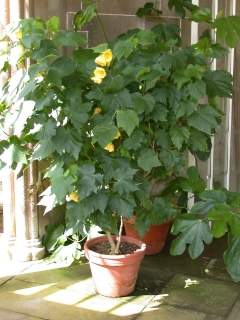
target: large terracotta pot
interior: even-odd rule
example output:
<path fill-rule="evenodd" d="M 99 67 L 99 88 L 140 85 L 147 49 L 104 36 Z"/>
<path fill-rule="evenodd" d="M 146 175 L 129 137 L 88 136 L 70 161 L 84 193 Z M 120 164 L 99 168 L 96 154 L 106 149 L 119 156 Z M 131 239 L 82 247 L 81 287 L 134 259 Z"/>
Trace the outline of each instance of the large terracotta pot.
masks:
<path fill-rule="evenodd" d="M 135 219 L 130 219 L 132 220 L 125 220 L 124 223 L 125 231 L 126 235 L 137 239 L 142 241 L 147 244 L 147 248 L 145 254 L 148 255 L 153 255 L 159 253 L 163 248 L 166 242 L 166 241 L 171 224 L 171 222 L 163 223 L 165 224 L 156 225 L 152 225 L 142 238 L 140 236 L 135 228 Z"/>
<path fill-rule="evenodd" d="M 126 296 L 134 290 L 137 278 L 140 265 L 143 258 L 145 254 L 146 246 L 142 241 L 126 236 L 122 236 L 122 241 L 135 244 L 140 248 L 131 254 L 121 255 L 105 255 L 95 252 L 89 249 L 97 243 L 101 242 L 108 241 L 106 236 L 102 236 L 91 239 L 86 242 L 84 247 L 86 256 L 89 261 L 93 279 L 97 292 L 102 295 L 110 297 L 117 297 Z"/>

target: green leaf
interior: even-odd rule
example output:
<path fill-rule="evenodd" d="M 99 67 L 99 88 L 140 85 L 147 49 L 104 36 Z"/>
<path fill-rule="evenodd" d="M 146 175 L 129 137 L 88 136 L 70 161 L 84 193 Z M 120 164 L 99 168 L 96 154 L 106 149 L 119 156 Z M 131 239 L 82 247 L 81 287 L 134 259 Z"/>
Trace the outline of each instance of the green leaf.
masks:
<path fill-rule="evenodd" d="M 187 169 L 188 183 L 190 185 L 191 189 L 190 191 L 195 193 L 199 193 L 204 191 L 205 187 L 205 183 L 203 179 L 202 179 L 200 175 L 197 167 L 192 166 Z"/>
<path fill-rule="evenodd" d="M 154 3 L 152 2 L 149 2 L 145 3 L 144 7 L 139 8 L 136 13 L 137 16 L 140 17 L 155 15 L 161 15 L 159 14 L 163 13 L 154 7 Z"/>
<path fill-rule="evenodd" d="M 199 197 L 202 201 L 195 202 L 195 203 L 191 210 L 192 213 L 196 213 L 205 214 L 209 212 L 209 210 L 213 209 L 215 206 L 216 205 L 222 204 L 226 202 L 226 195 L 223 191 L 219 190 L 204 190 L 199 196 Z"/>
<path fill-rule="evenodd" d="M 94 209 L 92 201 L 88 199 L 84 199 L 77 203 L 71 202 L 67 203 L 66 212 L 66 218 L 65 216 L 66 221 L 66 225 L 67 229 L 72 229 L 74 233 L 79 232 L 83 234 L 84 224 L 85 220 L 94 212 Z"/>
<path fill-rule="evenodd" d="M 59 17 L 55 16 L 51 17 L 48 21 L 47 19 L 46 24 L 48 31 L 53 32 L 57 32 L 59 30 L 60 26 L 60 21 Z"/>
<path fill-rule="evenodd" d="M 139 124 L 139 119 L 135 111 L 131 110 L 121 110 L 117 112 L 117 117 L 116 115 L 117 123 L 118 127 L 123 129 L 124 130 L 125 130 L 129 137 L 130 136 L 134 130 Z"/>
<path fill-rule="evenodd" d="M 133 107 L 137 114 L 141 114 L 145 112 L 146 114 L 150 113 L 153 109 L 155 104 L 155 101 L 152 95 L 148 94 L 147 94 L 143 96 L 139 93 L 136 93 L 132 95 Z"/>
<path fill-rule="evenodd" d="M 156 38 L 156 34 L 150 30 L 141 30 L 137 33 L 137 37 L 140 45 L 145 47 L 147 46 L 151 46 L 155 44 Z"/>
<path fill-rule="evenodd" d="M 124 140 L 123 145 L 127 150 L 135 150 L 135 151 L 141 148 L 147 143 L 147 138 L 142 131 L 141 131 L 137 129 L 137 131 L 136 129 L 130 137 Z"/>
<path fill-rule="evenodd" d="M 138 161 L 138 166 L 141 168 L 145 171 L 150 172 L 154 167 L 158 167 L 162 164 L 161 163 L 159 160 L 157 155 L 153 150 L 149 149 L 146 149 L 142 151 L 139 157 L 137 163 Z"/>
<path fill-rule="evenodd" d="M 188 141 L 190 134 L 188 128 L 184 127 L 175 127 L 170 130 L 170 136 L 171 138 L 173 143 L 177 148 L 179 150 L 181 149 L 184 143 Z"/>
<path fill-rule="evenodd" d="M 218 41 L 221 40 L 225 43 L 230 47 L 234 48 L 236 46 L 240 39 L 240 17 L 238 16 L 232 16 L 224 17 L 220 16 L 216 18 L 214 22 L 213 27 L 215 27 L 217 31 L 217 37 Z"/>
<path fill-rule="evenodd" d="M 233 237 L 229 242 L 228 249 L 225 251 L 224 256 L 224 261 L 227 267 L 227 271 L 228 271 L 232 278 L 235 282 L 239 282 L 240 280 L 240 237 Z"/>
<path fill-rule="evenodd" d="M 186 13 L 188 10 L 192 11 L 198 9 L 198 6 L 196 6 L 192 4 L 192 0 L 169 0 L 168 3 L 169 8 L 172 9 L 174 8 L 176 13 L 183 18 L 185 17 Z"/>
<path fill-rule="evenodd" d="M 200 109 L 192 114 L 188 119 L 188 125 L 196 129 L 209 135 L 211 135 L 213 129 L 216 129 L 218 125 L 219 112 L 215 110 L 215 109 L 209 106 L 205 106 Z"/>
<path fill-rule="evenodd" d="M 92 201 L 92 204 L 94 208 L 94 212 L 95 211 L 99 210 L 100 212 L 105 213 L 105 211 L 107 207 L 109 200 L 108 194 L 103 191 L 98 191 L 98 192 L 90 197 L 89 198 L 90 201 Z"/>
<path fill-rule="evenodd" d="M 126 217 L 128 218 L 132 216 L 136 205 L 135 201 L 131 198 L 125 198 L 123 199 L 118 196 L 112 196 L 110 199 L 110 207 L 113 213 L 117 213 L 120 216 Z"/>
<path fill-rule="evenodd" d="M 113 93 L 118 92 L 123 90 L 125 85 L 124 80 L 124 78 L 120 75 L 116 75 L 118 76 L 112 77 L 104 82 L 104 86 L 103 89 L 105 93 Z"/>
<path fill-rule="evenodd" d="M 226 202 L 226 195 L 224 191 L 220 190 L 206 190 L 200 194 L 200 198 L 203 200 L 218 204 L 218 203 L 222 203 Z"/>
<path fill-rule="evenodd" d="M 90 22 L 96 15 L 96 6 L 95 4 L 91 4 L 86 7 L 86 9 L 79 11 L 75 14 L 73 21 L 73 25 L 76 32 L 77 31 L 81 30 L 83 26 Z"/>
<path fill-rule="evenodd" d="M 54 43 L 55 42 L 57 46 L 61 46 L 79 48 L 77 47 L 82 46 L 86 44 L 86 40 L 81 34 L 77 32 L 67 31 L 60 31 L 55 35 L 54 39 Z"/>
<path fill-rule="evenodd" d="M 206 86 L 205 82 L 201 80 L 197 80 L 197 81 L 192 82 L 187 85 L 185 89 L 185 94 L 189 96 L 191 99 L 192 100 L 188 101 L 189 104 L 194 102 L 194 100 L 197 101 L 201 98 L 205 96 L 206 96 Z M 188 113 L 188 115 L 192 112 Z"/>
<path fill-rule="evenodd" d="M 50 65 L 49 70 L 56 72 L 62 78 L 69 75 L 73 73 L 75 69 L 75 64 L 71 58 L 67 57 L 61 57 L 56 60 Z"/>
<path fill-rule="evenodd" d="M 22 147 L 16 144 L 10 144 L 4 151 L 1 155 L 1 160 L 9 166 L 15 169 L 18 164 L 27 164 L 27 162 L 26 153 Z"/>
<path fill-rule="evenodd" d="M 130 168 L 119 168 L 115 171 L 114 180 L 115 178 L 116 182 L 114 182 L 113 190 L 121 195 L 130 193 L 135 191 L 138 190 L 138 186 L 137 186 L 136 182 L 134 182 L 133 178 L 137 171 L 137 170 Z"/>
<path fill-rule="evenodd" d="M 113 50 L 113 55 L 119 60 L 124 57 L 124 58 L 128 58 L 132 53 L 135 49 L 137 47 L 138 41 L 135 37 L 131 37 L 128 39 L 124 40 L 120 40 L 115 43 Z"/>
<path fill-rule="evenodd" d="M 95 172 L 95 166 L 91 164 L 83 164 L 79 169 L 80 177 L 78 185 L 79 191 L 80 199 L 82 199 L 86 198 L 93 193 L 97 193 L 98 189 L 102 182 L 103 178 L 102 174 L 96 173 Z"/>
<path fill-rule="evenodd" d="M 59 245 L 63 245 L 67 240 L 67 237 L 64 236 L 64 231 L 65 229 L 63 224 L 53 224 L 55 225 L 49 224 L 46 228 L 46 232 L 43 239 L 43 243 L 46 248 L 48 252 L 53 252 Z"/>
<path fill-rule="evenodd" d="M 232 216 L 230 210 L 230 208 L 225 204 L 218 204 L 220 205 L 215 205 L 215 207 L 209 211 L 208 215 L 208 219 L 213 222 L 212 223 L 212 228 L 211 226 L 212 233 L 214 237 L 219 238 L 223 236 L 227 231 L 228 233 L 228 227 L 232 220 Z"/>
<path fill-rule="evenodd" d="M 188 214 L 176 220 L 172 228 L 172 233 L 179 236 L 172 242 L 170 251 L 171 255 L 182 255 L 188 246 L 188 251 L 192 259 L 195 259 L 201 255 L 204 249 L 204 243 L 209 244 L 212 242 L 212 236 L 208 221 L 200 218 L 199 216 L 190 214 Z"/>
<path fill-rule="evenodd" d="M 189 116 L 195 112 L 197 108 L 197 104 L 194 101 L 188 100 L 184 101 L 181 101 L 177 108 L 176 113 L 176 118 L 178 119 L 184 116 Z"/>
<path fill-rule="evenodd" d="M 72 191 L 74 179 L 70 176 L 65 173 L 63 168 L 63 164 L 59 163 L 57 163 L 53 165 L 47 170 L 45 177 L 49 178 L 51 182 L 51 192 L 55 194 L 57 202 L 59 203 L 63 203 L 64 202 L 67 195 L 68 194 Z"/>
<path fill-rule="evenodd" d="M 183 163 L 182 160 L 182 151 L 181 153 L 176 150 L 167 149 L 160 151 L 160 160 L 163 165 L 168 169 L 171 169 L 171 171 L 174 167 L 180 163 L 181 163 L 181 167 Z"/>
<path fill-rule="evenodd" d="M 56 151 L 61 155 L 67 153 L 73 156 L 74 159 L 77 160 L 79 156 L 79 154 L 82 148 L 82 143 L 78 140 L 76 139 L 80 137 L 73 136 L 74 132 L 69 128 L 61 127 L 57 127 L 56 132 L 56 134 L 51 140 L 53 144 Z"/>
<path fill-rule="evenodd" d="M 190 140 L 191 150 L 195 151 L 193 152 L 199 152 L 197 151 L 204 152 L 208 152 L 209 150 L 208 143 L 208 139 L 209 137 L 205 134 L 194 129 L 193 128 L 190 132 Z"/>
<path fill-rule="evenodd" d="M 155 132 L 155 137 L 157 145 L 164 149 L 168 149 L 171 145 L 172 144 L 171 139 L 168 132 L 165 131 L 167 130 L 159 129 Z"/>
<path fill-rule="evenodd" d="M 55 151 L 55 147 L 53 143 L 49 140 L 40 140 L 39 142 L 34 148 L 32 155 L 32 160 L 41 160 L 45 159 L 49 156 Z"/>
<path fill-rule="evenodd" d="M 92 138 L 93 143 L 94 143 L 98 142 L 103 148 L 108 144 L 113 141 L 116 136 L 118 132 L 118 130 L 113 124 L 109 123 L 101 125 L 94 127 L 93 132 L 93 140 Z"/>
<path fill-rule="evenodd" d="M 45 191 L 40 194 L 41 199 L 38 204 L 38 205 L 43 206 L 45 207 L 44 214 L 45 214 L 51 211 L 56 207 L 58 203 L 56 197 L 56 196 L 52 191 L 52 189 L 50 185 L 48 188 L 44 190 Z"/>
<path fill-rule="evenodd" d="M 56 134 L 56 122 L 52 120 L 54 119 L 49 119 L 46 123 L 42 124 L 40 129 L 36 135 L 37 139 L 40 140 L 47 140 L 49 139 Z"/>
<path fill-rule="evenodd" d="M 229 72 L 222 70 L 216 70 L 214 71 L 207 71 L 205 74 L 204 79 L 206 83 L 207 87 L 207 94 L 211 97 L 217 97 L 215 96 L 223 97 L 227 97 L 231 98 L 233 89 L 232 84 L 233 80 L 232 76 Z"/>
<path fill-rule="evenodd" d="M 210 23 L 212 19 L 212 17 L 211 10 L 208 8 L 196 8 L 192 13 L 190 17 L 191 20 L 197 22 L 205 22 Z"/>

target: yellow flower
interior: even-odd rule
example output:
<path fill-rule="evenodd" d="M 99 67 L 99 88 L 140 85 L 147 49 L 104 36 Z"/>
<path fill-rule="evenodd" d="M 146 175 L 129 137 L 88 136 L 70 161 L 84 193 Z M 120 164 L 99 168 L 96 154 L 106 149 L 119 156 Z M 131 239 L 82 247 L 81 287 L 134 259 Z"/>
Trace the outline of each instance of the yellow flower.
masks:
<path fill-rule="evenodd" d="M 17 39 L 21 40 L 23 38 L 23 34 L 21 30 L 18 29 L 16 32 L 16 35 Z"/>
<path fill-rule="evenodd" d="M 101 113 L 102 111 L 101 107 L 97 107 L 94 109 L 93 116 L 94 116 Z"/>
<path fill-rule="evenodd" d="M 118 129 L 117 133 L 114 138 L 116 140 L 121 137 L 121 134 L 119 130 Z"/>
<path fill-rule="evenodd" d="M 75 202 L 79 202 L 80 200 L 80 198 L 77 192 L 71 192 L 69 196 L 69 199 Z"/>
<path fill-rule="evenodd" d="M 99 84 L 101 84 L 103 80 L 103 79 L 96 77 L 92 77 L 91 79 L 94 83 Z"/>
<path fill-rule="evenodd" d="M 107 75 L 105 69 L 100 67 L 96 67 L 96 69 L 94 71 L 94 77 L 102 79 L 104 79 L 106 76 Z"/>
<path fill-rule="evenodd" d="M 109 49 L 105 51 L 95 59 L 95 63 L 100 66 L 103 67 L 109 66 L 113 58 L 112 51 Z"/>
<path fill-rule="evenodd" d="M 114 146 L 113 143 L 111 143 L 107 144 L 104 148 L 106 150 L 111 153 L 112 152 L 114 152 L 115 148 L 114 150 Z"/>

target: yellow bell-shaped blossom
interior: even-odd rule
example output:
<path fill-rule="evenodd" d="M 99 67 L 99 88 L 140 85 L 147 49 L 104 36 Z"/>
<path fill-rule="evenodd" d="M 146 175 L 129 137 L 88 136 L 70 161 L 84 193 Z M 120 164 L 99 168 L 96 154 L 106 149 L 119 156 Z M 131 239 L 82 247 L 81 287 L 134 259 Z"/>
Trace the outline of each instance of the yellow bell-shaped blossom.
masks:
<path fill-rule="evenodd" d="M 116 136 L 115 134 L 114 140 L 116 140 L 121 137 L 121 134 L 119 130 L 118 129 Z"/>
<path fill-rule="evenodd" d="M 106 76 L 107 75 L 105 69 L 100 67 L 96 67 L 96 69 L 94 71 L 94 76 L 98 78 L 104 79 Z"/>
<path fill-rule="evenodd" d="M 97 107 L 94 109 L 93 116 L 94 116 L 101 113 L 102 111 L 101 107 Z"/>
<path fill-rule="evenodd" d="M 105 51 L 95 59 L 95 63 L 100 66 L 103 67 L 110 66 L 111 62 L 113 58 L 113 55 L 111 50 L 109 49 Z"/>
<path fill-rule="evenodd" d="M 21 40 L 23 38 L 23 34 L 21 30 L 18 29 L 16 32 L 16 36 L 18 40 Z"/>
<path fill-rule="evenodd" d="M 105 69 L 100 67 L 96 67 L 96 69 L 94 71 L 94 76 L 90 79 L 94 82 L 98 84 L 101 84 L 103 80 L 106 76 L 107 75 Z"/>
<path fill-rule="evenodd" d="M 78 202 L 80 201 L 80 198 L 77 192 L 73 191 L 75 192 L 71 192 L 69 195 L 69 198 L 71 201 Z"/>
<path fill-rule="evenodd" d="M 96 77 L 92 77 L 91 79 L 94 83 L 99 84 L 101 84 L 103 80 L 103 79 Z"/>
<path fill-rule="evenodd" d="M 114 144 L 112 143 L 107 144 L 104 148 L 105 150 L 111 153 L 114 152 L 115 148 L 114 149 Z"/>

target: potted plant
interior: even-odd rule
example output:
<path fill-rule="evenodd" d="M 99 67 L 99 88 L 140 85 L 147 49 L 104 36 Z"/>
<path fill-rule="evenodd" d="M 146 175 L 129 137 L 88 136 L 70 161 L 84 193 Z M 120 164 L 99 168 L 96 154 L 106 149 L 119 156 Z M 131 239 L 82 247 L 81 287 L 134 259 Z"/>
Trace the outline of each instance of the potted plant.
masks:
<path fill-rule="evenodd" d="M 208 158 L 211 148 L 211 137 L 221 120 L 222 115 L 217 106 L 217 97 L 231 97 L 232 76 L 224 71 L 210 69 L 208 61 L 225 53 L 225 49 L 211 41 L 207 33 L 195 46 L 183 47 L 177 25 L 161 24 L 149 30 L 131 30 L 111 42 L 107 42 L 93 48 L 85 48 L 85 40 L 78 31 L 98 13 L 94 4 L 90 4 L 85 11 L 79 12 L 74 19 L 75 31 L 59 31 L 59 18 L 53 17 L 45 22 L 39 19 L 26 19 L 7 29 L 1 40 L 0 67 L 2 72 L 8 72 L 12 65 L 16 71 L 3 88 L 0 101 L 2 138 L 0 148 L 2 165 L 9 165 L 21 174 L 32 161 L 45 161 L 44 180 L 50 185 L 40 195 L 41 199 L 39 204 L 46 207 L 45 214 L 58 206 L 65 208 L 65 231 L 68 236 L 78 233 L 85 235 L 92 225 L 98 225 L 106 234 L 106 238 L 99 239 L 99 247 L 95 240 L 85 245 L 87 258 L 94 260 L 95 266 L 91 268 L 99 274 L 99 261 L 109 261 L 110 271 L 113 264 L 124 264 L 130 259 L 132 282 L 127 291 L 115 291 L 112 295 L 126 295 L 133 289 L 138 269 L 146 247 L 137 240 L 122 237 L 123 219 L 135 216 L 137 231 L 142 235 L 152 225 L 172 221 L 182 210 L 182 197 L 175 191 L 174 182 L 180 184 L 182 189 L 189 192 L 201 192 L 205 188 L 196 168 L 189 168 L 186 175 L 186 151 L 202 160 Z M 193 18 L 206 20 L 209 15 L 194 6 L 192 13 Z M 96 285 L 101 293 L 111 295 L 103 287 Z M 133 253 L 122 249 L 129 246 L 123 243 L 129 243 Z M 72 48 L 72 55 L 68 55 L 65 49 Z"/>

